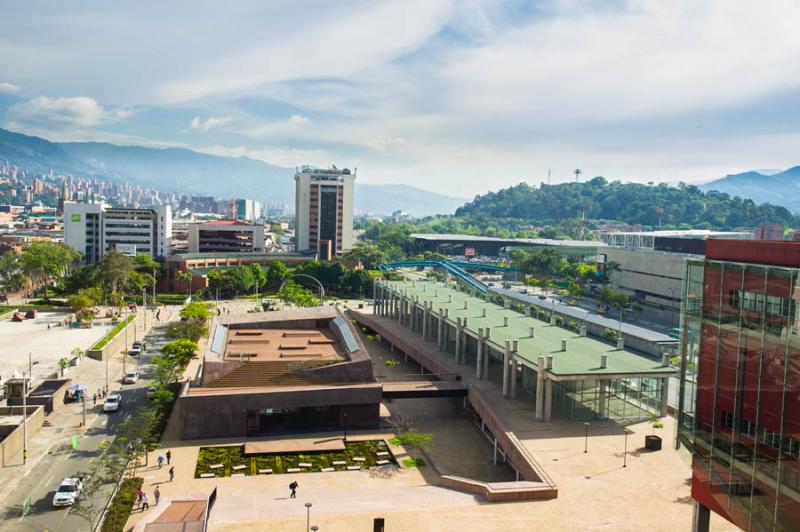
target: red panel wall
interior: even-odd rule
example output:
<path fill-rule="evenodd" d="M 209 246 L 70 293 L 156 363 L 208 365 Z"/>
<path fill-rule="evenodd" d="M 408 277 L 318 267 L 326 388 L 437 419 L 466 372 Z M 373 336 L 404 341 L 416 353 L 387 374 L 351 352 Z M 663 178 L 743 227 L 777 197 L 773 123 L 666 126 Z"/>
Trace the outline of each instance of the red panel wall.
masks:
<path fill-rule="evenodd" d="M 761 264 L 794 267 L 800 267 L 800 242 L 790 241 L 764 241 L 720 239 L 708 239 L 706 245 L 706 258 L 714 260 L 726 260 L 738 262 L 747 262 Z"/>

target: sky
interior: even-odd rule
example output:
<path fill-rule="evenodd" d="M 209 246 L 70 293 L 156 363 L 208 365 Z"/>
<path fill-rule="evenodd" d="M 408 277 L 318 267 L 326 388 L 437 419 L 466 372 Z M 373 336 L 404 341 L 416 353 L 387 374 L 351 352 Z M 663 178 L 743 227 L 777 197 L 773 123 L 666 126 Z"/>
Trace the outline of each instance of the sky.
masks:
<path fill-rule="evenodd" d="M 72 1 L 5 0 L 0 45 L 0 127 L 57 140 L 91 140 L 164 147 L 177 146 L 220 155 L 247 156 L 287 168 L 305 164 L 358 168 L 358 180 L 367 183 L 405 183 L 462 198 L 526 181 L 532 184 L 572 180 L 578 167 L 584 180 L 597 175 L 624 181 L 697 182 L 752 169 L 780 169 L 800 164 L 800 3 L 795 0 L 488 0 L 190 1 Z"/>

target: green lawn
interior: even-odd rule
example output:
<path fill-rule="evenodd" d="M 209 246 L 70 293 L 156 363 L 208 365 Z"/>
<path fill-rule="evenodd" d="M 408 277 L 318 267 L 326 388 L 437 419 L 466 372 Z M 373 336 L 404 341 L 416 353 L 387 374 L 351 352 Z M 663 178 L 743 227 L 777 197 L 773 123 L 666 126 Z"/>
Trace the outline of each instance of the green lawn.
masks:
<path fill-rule="evenodd" d="M 224 477 L 236 473 L 242 473 L 246 475 L 258 475 L 258 470 L 271 469 L 273 474 L 282 474 L 293 468 L 298 468 L 300 463 L 311 463 L 312 467 L 302 468 L 300 472 L 319 472 L 324 468 L 333 467 L 337 470 L 346 470 L 347 466 L 359 466 L 362 470 L 376 466 L 377 460 L 388 459 L 391 465 L 398 465 L 385 440 L 372 440 L 370 441 L 347 442 L 345 451 L 335 452 L 270 454 L 243 455 L 243 446 L 221 447 L 200 447 L 195 474 L 195 478 L 200 478 L 200 474 L 211 473 L 218 477 Z M 379 457 L 375 454 L 382 451 L 389 452 L 389 456 Z M 334 466 L 333 461 L 345 461 L 345 465 Z M 356 456 L 365 458 L 364 462 L 353 461 Z M 211 469 L 210 465 L 223 464 L 222 468 Z M 243 464 L 245 468 L 233 469 Z"/>
<path fill-rule="evenodd" d="M 95 350 L 101 349 L 112 339 L 130 322 L 136 319 L 136 315 L 130 315 L 124 320 L 119 323 L 105 335 L 96 343 L 89 348 Z"/>

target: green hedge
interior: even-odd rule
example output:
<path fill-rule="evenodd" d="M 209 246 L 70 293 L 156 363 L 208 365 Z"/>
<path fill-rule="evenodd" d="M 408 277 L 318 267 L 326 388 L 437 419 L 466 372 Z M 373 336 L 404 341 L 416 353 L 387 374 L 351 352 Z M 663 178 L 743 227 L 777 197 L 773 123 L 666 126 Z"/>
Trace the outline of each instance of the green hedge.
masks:
<path fill-rule="evenodd" d="M 157 294 L 156 298 L 156 302 L 167 305 L 182 305 L 187 298 L 187 294 Z"/>
<path fill-rule="evenodd" d="M 101 532 L 122 532 L 132 511 L 137 498 L 137 494 L 143 483 L 143 479 L 139 477 L 134 477 L 123 480 L 122 484 L 110 504 L 101 528 Z"/>
<path fill-rule="evenodd" d="M 92 350 L 97 350 L 101 349 L 122 330 L 127 324 L 136 319 L 136 315 L 131 315 L 127 316 L 127 318 L 119 323 L 96 343 L 89 348 Z"/>

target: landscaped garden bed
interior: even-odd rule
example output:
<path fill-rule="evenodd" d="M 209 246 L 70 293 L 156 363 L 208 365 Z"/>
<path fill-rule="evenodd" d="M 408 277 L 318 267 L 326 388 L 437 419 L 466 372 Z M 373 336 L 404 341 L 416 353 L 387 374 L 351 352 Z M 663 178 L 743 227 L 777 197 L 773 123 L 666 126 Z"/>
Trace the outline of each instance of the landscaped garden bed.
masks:
<path fill-rule="evenodd" d="M 385 465 L 398 466 L 396 461 L 385 441 L 381 440 L 347 442 L 344 451 L 244 455 L 244 446 L 216 447 L 200 447 L 195 474 L 195 478 L 211 478 L 226 477 L 232 474 L 257 475 L 262 474 L 277 474 L 301 472 L 346 471 L 350 468 L 367 469 L 372 467 Z"/>

